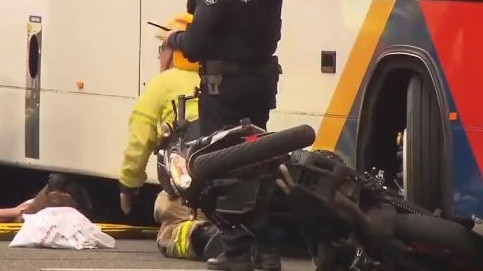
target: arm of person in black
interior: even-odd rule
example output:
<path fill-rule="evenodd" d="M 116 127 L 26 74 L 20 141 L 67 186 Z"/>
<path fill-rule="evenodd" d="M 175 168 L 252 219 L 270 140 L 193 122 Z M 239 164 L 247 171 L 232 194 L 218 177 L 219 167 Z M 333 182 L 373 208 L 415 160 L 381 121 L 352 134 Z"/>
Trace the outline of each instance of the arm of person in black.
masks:
<path fill-rule="evenodd" d="M 224 2 L 229 0 L 218 0 L 213 4 L 207 4 L 204 2 L 209 0 L 203 0 L 197 2 L 196 8 L 193 17 L 193 21 L 185 31 L 179 31 L 169 35 L 167 41 L 168 45 L 171 49 L 180 51 L 190 60 L 197 61 L 203 56 L 207 49 L 209 37 L 210 37 L 216 24 L 221 16 L 223 8 Z"/>
<path fill-rule="evenodd" d="M 194 12 L 196 8 L 196 0 L 187 0 L 187 12 L 190 14 L 194 14 Z"/>

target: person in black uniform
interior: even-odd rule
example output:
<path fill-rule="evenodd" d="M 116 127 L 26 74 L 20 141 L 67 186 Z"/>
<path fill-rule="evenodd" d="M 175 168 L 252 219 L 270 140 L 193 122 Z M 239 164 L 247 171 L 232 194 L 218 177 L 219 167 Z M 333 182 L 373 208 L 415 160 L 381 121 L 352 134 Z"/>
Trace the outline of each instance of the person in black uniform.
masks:
<path fill-rule="evenodd" d="M 165 36 L 168 47 L 182 52 L 187 59 L 201 63 L 201 93 L 199 109 L 200 130 L 203 135 L 208 135 L 224 127 L 238 124 L 241 119 L 250 118 L 253 124 L 265 129 L 269 118 L 269 112 L 276 107 L 276 97 L 278 80 L 281 69 L 276 56 L 274 54 L 281 36 L 281 16 L 282 0 L 200 0 L 188 2 L 188 9 L 194 12 L 193 21 L 185 31 L 170 31 Z M 215 259 L 209 259 L 208 269 L 245 271 L 253 270 L 255 267 L 268 270 L 279 270 L 281 266 L 274 235 L 269 239 L 271 230 L 259 225 L 255 231 L 261 234 L 256 235 L 258 251 L 252 259 L 253 238 L 244 230 L 239 228 L 223 229 L 226 251 Z M 253 219 L 259 221 L 259 217 Z"/>

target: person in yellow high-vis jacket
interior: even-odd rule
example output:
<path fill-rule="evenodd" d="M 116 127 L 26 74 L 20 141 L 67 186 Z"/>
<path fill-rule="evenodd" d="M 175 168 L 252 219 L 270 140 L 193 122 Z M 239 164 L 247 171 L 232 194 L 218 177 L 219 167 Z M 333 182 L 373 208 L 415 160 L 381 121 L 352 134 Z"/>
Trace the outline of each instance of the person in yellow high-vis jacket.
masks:
<path fill-rule="evenodd" d="M 171 101 L 181 95 L 192 95 L 201 82 L 198 73 L 199 65 L 188 61 L 179 51 L 172 51 L 161 45 L 160 57 L 161 72 L 153 77 L 146 85 L 145 90 L 136 102 L 129 120 L 129 136 L 127 148 L 125 149 L 120 178 L 120 202 L 122 210 L 126 214 L 131 212 L 133 199 L 137 190 L 142 186 L 147 177 L 145 171 L 149 157 L 155 151 L 161 142 L 160 124 L 167 122 L 171 123 L 174 119 L 174 114 Z M 188 208 L 182 204 L 181 199 L 172 199 L 163 190 L 157 197 L 154 208 L 154 219 L 161 224 L 157 239 L 158 247 L 166 257 L 193 259 L 205 259 L 219 253 L 222 248 L 218 240 L 219 230 L 202 216 L 195 220 L 191 220 Z M 165 27 L 184 31 L 192 19 L 192 14 L 183 13 L 171 20 Z M 186 106 L 186 117 L 188 121 L 198 120 L 198 100 L 189 100 Z M 162 40 L 165 33 L 161 32 L 155 36 Z"/>
<path fill-rule="evenodd" d="M 160 130 L 160 124 L 164 122 L 171 122 L 175 119 L 171 101 L 181 94 L 192 95 L 194 91 L 195 87 L 199 86 L 200 80 L 198 73 L 199 65 L 186 60 L 180 52 L 174 52 L 161 46 L 160 55 L 159 55 L 161 72 L 152 77 L 145 87 L 144 91 L 135 104 L 129 120 L 129 136 L 127 148 L 125 150 L 120 179 L 120 183 L 127 188 L 138 188 L 142 186 L 147 177 L 145 171 L 148 160 L 150 156 L 156 149 L 162 138 Z M 191 15 L 187 14 L 182 14 L 171 20 L 167 27 L 173 29 L 184 29 L 191 19 Z M 198 101 L 194 99 L 187 102 L 186 109 L 186 116 L 187 120 L 192 121 L 198 119 Z M 128 213 L 130 208 L 129 204 L 126 200 L 122 206 L 124 212 Z"/>

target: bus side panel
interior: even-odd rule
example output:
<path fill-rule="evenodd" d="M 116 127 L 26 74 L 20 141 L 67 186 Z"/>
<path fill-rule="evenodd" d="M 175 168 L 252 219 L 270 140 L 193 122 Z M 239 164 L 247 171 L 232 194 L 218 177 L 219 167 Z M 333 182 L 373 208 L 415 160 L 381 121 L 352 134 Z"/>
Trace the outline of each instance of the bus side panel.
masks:
<path fill-rule="evenodd" d="M 0 162 L 36 168 L 82 173 L 97 176 L 117 178 L 119 174 L 124 150 L 127 143 L 129 115 L 134 103 L 133 99 L 60 92 L 43 91 L 41 95 L 40 124 L 40 160 L 25 158 L 25 116 L 24 109 L 18 105 L 25 105 L 25 91 L 20 89 L 0 87 L 0 121 L 2 125 L 2 131 L 0 135 Z M 155 167 L 148 170 L 151 178 L 155 178 Z"/>
<path fill-rule="evenodd" d="M 0 161 L 18 161 L 24 158 L 24 154 L 25 146 L 24 141 L 25 127 L 24 123 L 25 115 L 25 111 L 24 107 L 25 103 L 25 93 L 24 89 L 0 86 L 0 125 L 1 129 L 0 134 Z"/>
<path fill-rule="evenodd" d="M 453 163 L 455 212 L 459 215 L 472 215 L 483 216 L 483 185 L 482 181 L 483 167 L 483 114 L 481 114 L 481 102 L 483 95 L 481 88 L 483 82 L 481 74 L 481 64 L 483 60 L 481 32 L 483 25 L 482 20 L 471 20 L 471 18 L 480 18 L 483 14 L 483 3 L 479 1 L 421 1 L 419 5 L 424 15 L 427 28 L 432 39 L 440 63 L 446 79 L 451 97 L 454 103 L 452 110 L 455 116 L 451 121 L 453 132 Z"/>
<path fill-rule="evenodd" d="M 17 1 L 0 1 L 0 9 L 3 13 L 0 17 L 0 36 L 3 42 L 0 43 L 0 124 L 1 128 L 0 137 L 0 162 L 17 163 L 24 160 L 25 154 L 25 132 L 26 90 L 27 60 L 28 30 L 29 16 L 44 16 L 47 9 L 44 1 L 40 0 L 19 0 Z"/>
<path fill-rule="evenodd" d="M 39 0 L 17 0 L 13 1 L 0 1 L 0 9 L 1 13 L 0 20 L 0 36 L 3 40 L 0 44 L 0 86 L 26 87 L 25 79 L 26 75 L 27 45 L 27 24 L 29 21 L 29 15 L 42 15 L 46 9 L 45 6 L 45 1 Z M 3 120 L 4 116 L 0 116 Z"/>
<path fill-rule="evenodd" d="M 277 109 L 272 114 L 269 127 L 275 130 L 283 129 L 290 125 L 305 123 L 311 125 L 317 130 L 321 120 L 325 113 L 330 100 L 336 88 L 347 61 L 352 48 L 370 5 L 371 1 L 349 0 L 344 1 L 332 0 L 307 0 L 301 1 L 293 0 L 284 2 L 283 11 L 282 39 L 279 44 L 278 54 L 283 70 L 280 80 L 277 98 Z M 336 51 L 336 73 L 321 73 L 321 51 Z"/>
<path fill-rule="evenodd" d="M 456 215 L 465 216 L 475 215 L 479 217 L 483 217 L 483 190 L 481 170 L 473 154 L 476 151 L 468 139 L 470 137 L 482 139 L 483 133 L 481 129 L 473 128 L 465 129 L 459 125 L 453 125 L 452 134 L 454 147 L 453 148 L 453 163 L 452 165 L 454 169 L 454 211 Z"/>
<path fill-rule="evenodd" d="M 100 96 L 70 93 L 58 93 L 44 91 L 41 96 L 42 104 L 40 116 L 42 120 L 40 128 L 40 164 L 72 169 L 82 172 L 93 172 L 98 175 L 115 177 L 119 174 L 123 151 L 127 143 L 128 121 L 134 100 L 130 99 L 107 96 Z"/>
<path fill-rule="evenodd" d="M 119 174 L 123 151 L 127 142 L 128 119 L 139 90 L 139 77 L 140 1 L 124 0 L 97 1 L 93 0 L 83 1 L 24 0 L 11 2 L 9 9 L 13 15 L 0 19 L 0 35 L 16 45 L 0 46 L 0 55 L 6 59 L 5 63 L 12 63 L 12 69 L 6 69 L 2 65 L 0 96 L 0 122 L 2 126 L 0 159 L 2 163 L 16 163 L 23 166 L 36 167 L 52 170 L 69 171 L 116 178 Z M 25 159 L 25 111 L 27 59 L 27 24 L 29 15 L 41 16 L 42 20 L 41 83 L 40 99 L 39 142 L 40 159 Z M 79 79 L 85 83 L 85 89 L 76 90 Z"/>
<path fill-rule="evenodd" d="M 43 22 L 42 88 L 63 91 L 77 91 L 76 81 L 84 81 L 84 87 L 83 92 L 105 95 L 136 97 L 138 93 L 139 71 L 139 45 L 140 33 L 139 29 L 140 13 L 140 0 L 85 0 L 81 1 L 73 0 L 46 0 L 46 13 Z"/>

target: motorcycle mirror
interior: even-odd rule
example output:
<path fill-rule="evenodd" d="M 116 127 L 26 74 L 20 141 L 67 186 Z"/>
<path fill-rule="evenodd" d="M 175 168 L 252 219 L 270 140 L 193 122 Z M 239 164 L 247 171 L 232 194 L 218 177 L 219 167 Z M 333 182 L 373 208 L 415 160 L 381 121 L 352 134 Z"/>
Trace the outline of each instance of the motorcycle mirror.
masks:
<path fill-rule="evenodd" d="M 166 138 L 170 136 L 172 132 L 172 128 L 171 127 L 168 123 L 163 123 L 160 127 L 161 131 L 161 135 Z"/>

